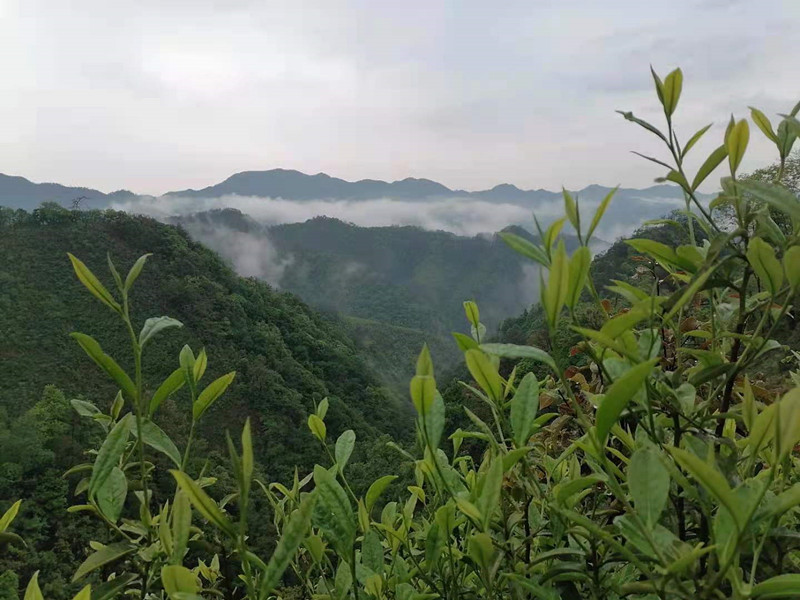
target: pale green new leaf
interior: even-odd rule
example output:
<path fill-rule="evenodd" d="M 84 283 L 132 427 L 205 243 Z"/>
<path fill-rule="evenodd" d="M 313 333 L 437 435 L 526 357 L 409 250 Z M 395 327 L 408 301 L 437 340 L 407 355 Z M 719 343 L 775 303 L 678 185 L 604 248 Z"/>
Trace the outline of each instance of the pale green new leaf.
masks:
<path fill-rule="evenodd" d="M 587 282 L 591 260 L 591 250 L 586 246 L 582 246 L 576 250 L 569 262 L 569 278 L 566 304 L 568 308 L 573 309 L 578 304 L 582 292 Z"/>
<path fill-rule="evenodd" d="M 233 525 L 226 515 L 220 510 L 216 502 L 202 490 L 200 486 L 186 474 L 177 470 L 170 470 L 170 472 L 176 480 L 180 488 L 187 494 L 188 498 L 196 510 L 207 520 L 215 525 L 232 538 L 236 537 L 236 531 Z"/>
<path fill-rule="evenodd" d="M 152 254 L 145 254 L 140 257 L 134 264 L 131 268 L 127 276 L 124 284 L 124 288 L 127 293 L 140 274 L 143 268 L 146 261 Z"/>
<path fill-rule="evenodd" d="M 753 180 L 738 181 L 736 185 L 757 199 L 768 204 L 778 210 L 788 215 L 796 226 L 800 221 L 800 199 L 794 193 L 784 186 Z"/>
<path fill-rule="evenodd" d="M 90 555 L 78 568 L 72 578 L 72 582 L 77 581 L 91 572 L 106 565 L 110 564 L 134 552 L 137 548 L 133 545 L 127 542 L 121 542 L 104 546 L 99 550 Z"/>
<path fill-rule="evenodd" d="M 617 186 L 608 192 L 608 193 L 603 199 L 596 210 L 588 231 L 586 238 L 586 242 L 588 243 L 592 235 L 599 224 L 619 186 Z"/>
<path fill-rule="evenodd" d="M 795 573 L 774 576 L 754 586 L 752 590 L 751 597 L 758 600 L 777 599 L 781 598 L 794 599 L 800 597 L 800 574 Z"/>
<path fill-rule="evenodd" d="M 337 440 L 335 446 L 335 459 L 341 473 L 343 472 L 348 461 L 355 447 L 356 435 L 352 429 L 348 429 L 341 434 Z"/>
<path fill-rule="evenodd" d="M 596 412 L 596 420 L 597 436 L 600 443 L 604 444 L 611 427 L 616 423 L 628 403 L 642 387 L 658 361 L 657 358 L 644 363 L 638 364 L 627 371 L 616 380 L 607 390 Z"/>
<path fill-rule="evenodd" d="M 172 527 L 171 531 L 173 544 L 173 549 L 170 562 L 173 564 L 181 564 L 187 549 L 190 532 L 192 517 L 192 511 L 188 496 L 184 491 L 179 489 L 176 493 L 172 510 Z"/>
<path fill-rule="evenodd" d="M 24 600 L 44 600 L 43 596 L 38 583 L 38 579 L 39 571 L 35 571 L 26 588 L 26 591 L 24 596 Z M 17 591 L 14 591 L 15 596 Z"/>
<path fill-rule="evenodd" d="M 193 418 L 198 421 L 205 412 L 224 392 L 234 379 L 236 372 L 234 371 L 220 377 L 208 385 L 200 394 L 194 404 L 193 409 Z"/>
<path fill-rule="evenodd" d="M 365 503 L 367 511 L 371 511 L 372 508 L 377 500 L 383 492 L 398 476 L 394 475 L 387 475 L 375 480 L 369 487 L 365 497 Z"/>
<path fill-rule="evenodd" d="M 70 334 L 93 361 L 112 378 L 121 390 L 134 402 L 137 396 L 135 386 L 130 378 L 119 365 L 115 362 L 113 358 L 104 353 L 99 343 L 90 336 L 80 333 L 75 332 Z"/>
<path fill-rule="evenodd" d="M 121 312 L 121 306 L 84 263 L 70 253 L 67 254 L 72 264 L 74 270 L 80 282 L 97 298 L 103 303 L 117 312 Z"/>
<path fill-rule="evenodd" d="M 637 512 L 651 529 L 655 527 L 668 501 L 670 485 L 670 476 L 654 449 L 647 447 L 636 450 L 631 458 L 627 471 L 627 483 Z"/>
<path fill-rule="evenodd" d="M 115 523 L 119 520 L 127 495 L 128 487 L 127 479 L 123 471 L 119 468 L 115 466 L 109 475 L 101 485 L 95 490 L 95 496 L 98 507 L 110 522 Z"/>
<path fill-rule="evenodd" d="M 555 374 L 559 373 L 558 369 L 554 360 L 547 352 L 539 348 L 532 346 L 526 346 L 511 344 L 491 343 L 481 344 L 480 348 L 486 353 L 505 358 L 518 358 L 522 359 L 527 358 L 543 363 L 550 367 Z"/>
<path fill-rule="evenodd" d="M 200 591 L 200 586 L 197 578 L 193 572 L 187 568 L 181 565 L 167 565 L 162 567 L 161 576 L 161 584 L 171 600 L 183 600 L 187 597 L 182 594 L 195 595 Z"/>
<path fill-rule="evenodd" d="M 777 293 L 783 283 L 784 270 L 780 263 L 776 257 L 773 247 L 759 237 L 752 237 L 749 242 L 746 255 L 749 263 L 758 277 L 764 284 L 768 291 L 773 295 Z"/>
<path fill-rule="evenodd" d="M 523 378 L 518 386 L 515 394 L 511 401 L 510 414 L 510 420 L 514 441 L 518 448 L 525 446 L 532 432 L 539 405 L 539 385 L 534 373 L 527 373 Z"/>
<path fill-rule="evenodd" d="M 470 373 L 475 380 L 491 399 L 498 401 L 502 400 L 503 396 L 503 387 L 502 380 L 495 366 L 483 352 L 479 350 L 472 349 L 465 352 L 465 360 Z"/>
<path fill-rule="evenodd" d="M 153 395 L 150 401 L 149 408 L 149 415 L 152 416 L 165 399 L 180 389 L 185 383 L 183 368 L 179 368 L 174 371 L 166 378 Z"/>
<path fill-rule="evenodd" d="M 313 493 L 305 496 L 300 505 L 289 517 L 288 522 L 282 531 L 277 545 L 262 575 L 259 590 L 259 599 L 266 599 L 276 586 L 295 555 L 298 549 L 305 539 L 311 526 L 311 519 L 316 497 Z"/>
<path fill-rule="evenodd" d="M 22 500 L 18 500 L 12 504 L 12 505 L 3 515 L 0 519 L 0 532 L 5 532 L 13 521 L 18 513 Z"/>
<path fill-rule="evenodd" d="M 543 266 L 549 267 L 550 261 L 547 255 L 543 250 L 524 238 L 516 234 L 508 232 L 500 232 L 498 235 L 508 246 L 518 253 L 529 258 Z"/>
<path fill-rule="evenodd" d="M 144 347 L 149 340 L 158 333 L 166 329 L 173 327 L 182 327 L 183 324 L 179 321 L 170 317 L 164 316 L 159 317 L 151 317 L 146 320 L 139 335 L 139 343 L 140 347 Z"/>
<path fill-rule="evenodd" d="M 96 456 L 89 483 L 89 496 L 93 497 L 97 491 L 105 482 L 115 467 L 118 467 L 120 459 L 126 447 L 131 427 L 130 421 L 133 416 L 129 413 L 119 421 L 108 434 Z"/>
<path fill-rule="evenodd" d="M 345 491 L 330 472 L 319 465 L 315 465 L 314 472 L 315 491 L 317 498 L 313 513 L 313 522 L 344 556 L 348 556 L 354 540 L 356 531 L 356 524 L 351 504 Z"/>
<path fill-rule="evenodd" d="M 694 192 L 702 183 L 721 163 L 728 155 L 728 150 L 724 144 L 713 151 L 700 167 L 692 183 L 691 188 Z"/>
<path fill-rule="evenodd" d="M 149 419 L 142 424 L 142 438 L 145 444 L 167 456 L 176 466 L 180 467 L 181 463 L 181 458 L 179 450 L 166 433 Z M 131 430 L 137 438 L 139 437 L 137 428 L 134 422 Z"/>
<path fill-rule="evenodd" d="M 503 462 L 501 457 L 494 457 L 490 465 L 483 478 L 480 494 L 476 501 L 476 507 L 480 514 L 480 521 L 484 531 L 488 530 L 494 512 L 499 509 L 503 478 Z"/>

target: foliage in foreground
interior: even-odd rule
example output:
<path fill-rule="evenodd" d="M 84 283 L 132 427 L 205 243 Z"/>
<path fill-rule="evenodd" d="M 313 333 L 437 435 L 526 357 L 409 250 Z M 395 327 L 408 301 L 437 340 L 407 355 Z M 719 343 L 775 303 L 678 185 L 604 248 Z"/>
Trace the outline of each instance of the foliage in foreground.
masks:
<path fill-rule="evenodd" d="M 682 160 L 708 128 L 680 145 L 671 124 L 683 84 L 680 70 L 654 82 L 668 123 L 666 133 L 628 113 L 623 114 L 664 141 L 673 163 L 650 158 L 670 170 L 666 178 L 680 185 L 686 194 L 688 243 L 675 247 L 644 239 L 630 240 L 651 278 L 645 287 L 618 280 L 609 290 L 624 299 L 627 307 L 612 314 L 593 287 L 589 241 L 611 197 L 602 202 L 587 229 L 576 200 L 564 193 L 566 217 L 541 233 L 541 246 L 507 235 L 507 243 L 549 270 L 540 299 L 551 338 L 565 324 L 583 338 L 574 349 L 587 357 L 582 369 L 567 369 L 547 351 L 533 346 L 486 343 L 477 305 L 464 303 L 473 336 L 456 336 L 473 381 L 465 386 L 487 406 L 488 420 L 468 411 L 471 430 L 456 430 L 444 444 L 445 409 L 427 347 L 420 354 L 409 391 L 417 414 L 417 455 L 404 454 L 414 467 L 414 480 L 400 500 L 381 503 L 394 474 L 378 478 L 362 496 L 347 481 L 356 434 L 347 430 L 332 444 L 326 428 L 327 401 L 320 402 L 306 423 L 330 459 L 287 486 L 256 480 L 250 422 L 246 422 L 239 441 L 227 443 L 237 492 L 218 501 L 211 496 L 214 480 L 204 472 L 187 472 L 192 434 L 181 452 L 152 420 L 164 399 L 183 385 L 192 396 L 192 428 L 232 382 L 233 372 L 201 386 L 208 359 L 185 346 L 174 371 L 150 398 L 142 393 L 141 358 L 155 334 L 180 323 L 165 317 L 148 320 L 137 336 L 129 318 L 128 292 L 145 262 L 143 256 L 124 281 L 110 264 L 120 295 L 115 297 L 73 256 L 76 274 L 96 298 L 119 315 L 130 334 L 136 374 L 131 378 L 89 336 L 74 334 L 76 341 L 121 390 L 109 415 L 85 403 L 79 409 L 109 432 L 89 463 L 74 468 L 83 502 L 70 510 L 93 514 L 117 536 L 113 544 L 92 543 L 93 552 L 75 573 L 75 581 L 96 580 L 78 596 L 107 599 L 123 591 L 154 598 L 299 596 L 318 599 L 551 598 L 643 599 L 792 598 L 800 595 L 800 560 L 796 538 L 800 500 L 800 373 L 793 372 L 778 390 L 752 385 L 748 370 L 764 353 L 784 351 L 772 338 L 800 290 L 800 200 L 779 182 L 742 181 L 736 174 L 749 141 L 748 121 L 731 122 L 723 142 L 689 182 Z M 265 525 L 247 521 L 254 494 L 264 494 L 271 504 L 279 540 L 269 556 L 257 556 L 248 545 L 248 531 Z M 538 411 L 544 395 L 563 398 L 580 432 L 562 452 L 550 442 L 552 413 Z M 753 120 L 777 147 L 783 164 L 800 129 L 800 103 L 775 131 L 764 115 L 753 109 Z M 721 180 L 722 194 L 707 207 L 696 199 L 695 189 L 727 158 L 730 175 Z M 174 494 L 156 498 L 152 482 L 162 476 L 151 461 L 154 452 L 173 461 Z M 588 328 L 576 308 L 583 293 L 595 300 L 602 323 Z M 506 362 L 523 359 L 544 365 L 546 376 L 508 374 Z M 567 219 L 578 233 L 582 245 L 570 257 L 557 234 Z M 713 212 L 730 206 L 735 226 L 721 227 Z M 16 514 L 17 504 L 0 521 L 4 535 Z M 769 210 L 779 211 L 790 227 L 778 227 Z M 40 597 L 34 577 L 26 597 Z"/>

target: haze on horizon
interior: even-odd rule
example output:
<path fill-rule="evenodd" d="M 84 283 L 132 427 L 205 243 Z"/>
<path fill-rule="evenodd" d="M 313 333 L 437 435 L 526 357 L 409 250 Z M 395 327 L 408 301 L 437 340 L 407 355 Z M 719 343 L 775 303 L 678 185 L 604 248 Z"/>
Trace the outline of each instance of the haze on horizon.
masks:
<path fill-rule="evenodd" d="M 677 121 L 684 139 L 710 121 L 716 125 L 693 153 L 697 161 L 719 144 L 728 114 L 748 116 L 747 105 L 755 105 L 771 116 L 791 109 L 798 91 L 800 64 L 793 58 L 800 31 L 800 1 L 678 0 L 668 3 L 514 1 L 497 5 L 451 0 L 374 3 L 359 1 L 193 1 L 81 2 L 79 7 L 54 0 L 0 0 L 0 110 L 4 129 L 0 141 L 0 172 L 42 181 L 153 194 L 214 184 L 236 172 L 280 167 L 350 179 L 424 177 L 457 189 L 482 189 L 507 181 L 523 188 L 580 188 L 592 183 L 646 188 L 661 171 L 629 154 L 630 149 L 653 153 L 655 145 L 643 131 L 614 114 L 615 109 L 632 110 L 644 119 L 660 120 L 648 70 L 650 63 L 663 74 L 680 65 L 686 78 Z M 768 142 L 755 130 L 743 168 L 751 170 L 773 159 Z"/>

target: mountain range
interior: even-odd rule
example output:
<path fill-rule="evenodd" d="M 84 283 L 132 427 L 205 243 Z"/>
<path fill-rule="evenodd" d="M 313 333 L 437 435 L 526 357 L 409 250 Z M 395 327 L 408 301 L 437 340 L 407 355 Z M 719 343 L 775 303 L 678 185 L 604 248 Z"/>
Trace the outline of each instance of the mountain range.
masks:
<path fill-rule="evenodd" d="M 168 192 L 162 197 L 201 198 L 217 198 L 234 195 L 284 199 L 297 201 L 320 200 L 347 200 L 354 201 L 384 198 L 410 201 L 455 198 L 529 206 L 561 199 L 561 193 L 542 189 L 524 190 L 506 182 L 490 189 L 477 191 L 454 190 L 434 181 L 426 179 L 408 178 L 392 182 L 368 179 L 351 182 L 322 173 L 310 175 L 294 170 L 273 169 L 264 171 L 247 171 L 238 173 L 217 184 L 199 190 L 189 189 Z M 22 177 L 0 174 L 0 205 L 30 210 L 46 200 L 69 207 L 75 199 L 82 198 L 82 205 L 88 208 L 100 208 L 143 196 L 127 190 L 106 193 L 91 188 L 66 186 L 54 183 L 34 183 Z M 621 188 L 616 192 L 619 199 L 649 202 L 682 200 L 682 193 L 676 185 L 656 185 L 643 189 Z M 594 184 L 575 191 L 586 202 L 598 202 L 613 188 Z"/>

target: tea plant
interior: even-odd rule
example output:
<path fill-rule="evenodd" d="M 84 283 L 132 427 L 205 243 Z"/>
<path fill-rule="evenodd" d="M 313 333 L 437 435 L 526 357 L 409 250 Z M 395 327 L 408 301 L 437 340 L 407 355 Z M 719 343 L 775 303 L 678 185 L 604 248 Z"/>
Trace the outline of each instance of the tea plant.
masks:
<path fill-rule="evenodd" d="M 90 336 L 73 334 L 78 343 L 121 389 L 108 415 L 85 401 L 74 405 L 81 414 L 96 421 L 108 432 L 91 462 L 75 467 L 71 474 L 83 474 L 75 490 L 87 499 L 70 510 L 90 512 L 106 524 L 115 541 L 98 544 L 74 576 L 105 575 L 81 598 L 112 598 L 119 594 L 150 598 L 242 597 L 259 600 L 275 595 L 331 600 L 367 598 L 409 600 L 474 598 L 621 599 L 799 598 L 800 594 L 800 456 L 800 373 L 768 385 L 751 377 L 765 354 L 786 351 L 774 339 L 800 289 L 800 199 L 781 184 L 782 167 L 772 183 L 737 176 L 749 139 L 749 122 L 731 120 L 722 142 L 692 175 L 684 160 L 710 127 L 681 143 L 673 125 L 683 83 L 680 69 L 663 78 L 652 74 L 667 126 L 662 130 L 628 112 L 622 114 L 661 140 L 669 158 L 644 157 L 668 170 L 665 178 L 684 189 L 689 243 L 673 247 L 645 238 L 629 240 L 644 268 L 637 282 L 614 280 L 602 291 L 592 283 L 590 241 L 614 193 L 603 199 L 586 227 L 578 200 L 564 191 L 565 217 L 540 231 L 540 246 L 507 232 L 504 241 L 548 271 L 540 296 L 551 343 L 565 325 L 583 338 L 572 350 L 582 361 L 570 366 L 537 347 L 488 342 L 476 303 L 464 303 L 473 336 L 455 335 L 472 380 L 462 385 L 485 406 L 484 417 L 464 408 L 473 427 L 445 433 L 445 408 L 427 347 L 420 353 L 409 391 L 416 414 L 416 451 L 395 448 L 414 468 L 414 480 L 400 498 L 384 497 L 397 476 L 387 473 L 358 496 L 348 481 L 348 463 L 357 439 L 351 429 L 330 441 L 325 422 L 329 404 L 323 399 L 306 421 L 327 460 L 288 485 L 256 480 L 250 423 L 245 423 L 239 447 L 227 438 L 236 492 L 217 502 L 209 493 L 216 481 L 205 473 L 187 473 L 195 426 L 235 378 L 233 372 L 201 387 L 208 358 L 184 346 L 175 370 L 149 399 L 143 392 L 141 364 L 154 335 L 181 324 L 165 316 L 147 320 L 137 336 L 129 315 L 129 292 L 147 257 L 139 259 L 124 282 L 109 259 L 119 296 L 113 296 L 77 258 L 70 256 L 78 278 L 101 303 L 117 313 L 130 335 L 135 371 L 132 379 Z M 182 453 L 153 420 L 162 402 L 184 386 L 191 397 L 192 425 Z M 254 492 L 267 496 L 279 539 L 269 559 L 257 556 L 248 546 L 248 532 L 267 525 L 247 521 Z M 751 119 L 776 146 L 783 166 L 800 131 L 800 103 L 774 129 L 764 114 L 752 108 Z M 705 206 L 696 190 L 726 159 L 729 172 L 716 199 Z M 173 492 L 160 498 L 152 484 L 158 473 L 152 452 L 172 461 Z M 544 397 L 565 416 L 573 433 L 564 449 L 552 442 L 554 411 L 539 404 Z M 568 221 L 582 244 L 570 257 L 558 235 Z M 518 373 L 515 361 L 540 364 L 545 375 Z M 220 561 L 236 563 L 235 581 L 225 580 Z M 715 215 L 723 209 L 731 211 L 734 224 L 725 227 Z M 781 213 L 790 227 L 777 227 L 770 211 Z M 602 319 L 599 328 L 581 320 L 587 313 Z M 608 295 L 621 299 L 624 308 L 613 310 Z"/>

